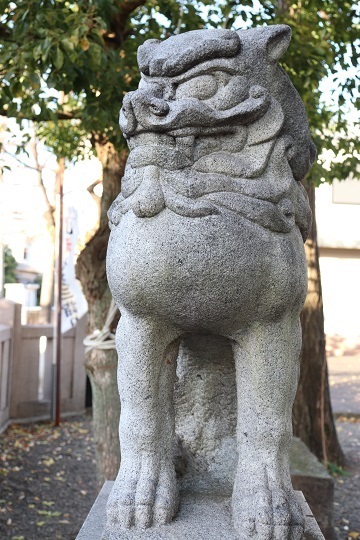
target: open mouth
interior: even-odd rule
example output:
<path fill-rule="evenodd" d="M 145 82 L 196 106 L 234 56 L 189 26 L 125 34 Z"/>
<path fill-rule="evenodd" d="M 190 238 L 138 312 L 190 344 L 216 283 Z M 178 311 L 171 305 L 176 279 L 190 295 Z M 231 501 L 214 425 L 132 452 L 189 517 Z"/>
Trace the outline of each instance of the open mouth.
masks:
<path fill-rule="evenodd" d="M 131 151 L 138 147 L 158 146 L 175 147 L 176 143 L 175 137 L 164 133 L 148 132 L 144 132 L 133 136 L 128 139 L 128 144 Z"/>
<path fill-rule="evenodd" d="M 151 165 L 157 166 L 167 170 L 177 170 L 193 165 L 194 143 L 195 139 L 193 136 L 181 137 L 176 138 L 170 135 L 150 132 L 140 134 L 133 137 L 129 140 L 129 146 L 131 150 L 128 160 L 132 168 L 139 168 Z"/>

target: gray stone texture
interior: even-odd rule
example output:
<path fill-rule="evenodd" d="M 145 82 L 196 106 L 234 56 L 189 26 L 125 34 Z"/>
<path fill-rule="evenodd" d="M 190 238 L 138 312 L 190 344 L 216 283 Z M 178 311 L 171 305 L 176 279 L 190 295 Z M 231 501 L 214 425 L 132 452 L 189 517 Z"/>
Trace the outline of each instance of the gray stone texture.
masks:
<path fill-rule="evenodd" d="M 238 540 L 238 536 L 232 526 L 230 509 L 231 503 L 229 498 L 218 495 L 183 493 L 181 507 L 178 515 L 170 526 L 166 525 L 145 530 L 134 529 L 130 530 L 122 530 L 115 533 L 110 530 L 106 529 L 106 502 L 114 482 L 107 481 L 104 485 L 76 539 L 77 540 L 205 540 Z M 295 495 L 301 507 L 305 517 L 305 529 L 302 540 L 325 540 L 301 492 L 296 492 Z"/>
<path fill-rule="evenodd" d="M 292 484 L 295 490 L 302 491 L 326 540 L 331 540 L 334 538 L 333 517 L 334 485 L 334 481 L 323 464 L 314 456 L 303 442 L 299 438 L 294 438 L 292 445 L 290 457 L 290 465 Z"/>
<path fill-rule="evenodd" d="M 168 524 L 176 515 L 179 504 L 179 487 L 174 466 L 176 461 L 181 486 L 199 493 L 232 494 L 232 522 L 240 538 L 261 537 L 300 540 L 304 529 L 304 517 L 291 485 L 289 459 L 292 434 L 291 411 L 298 379 L 301 338 L 299 316 L 307 291 L 307 271 L 303 244 L 312 220 L 305 191 L 300 183 L 315 157 L 303 104 L 284 71 L 277 64 L 290 42 L 290 28 L 282 25 L 236 32 L 228 30 L 202 30 L 174 36 L 162 42 L 150 39 L 139 48 L 138 59 L 142 74 L 138 90 L 125 95 L 119 123 L 131 149 L 120 193 L 109 210 L 111 231 L 107 261 L 108 282 L 121 314 L 116 339 L 119 358 L 118 380 L 122 411 L 120 421 L 121 467 L 108 501 L 108 527 L 115 539 L 120 530 Z"/>

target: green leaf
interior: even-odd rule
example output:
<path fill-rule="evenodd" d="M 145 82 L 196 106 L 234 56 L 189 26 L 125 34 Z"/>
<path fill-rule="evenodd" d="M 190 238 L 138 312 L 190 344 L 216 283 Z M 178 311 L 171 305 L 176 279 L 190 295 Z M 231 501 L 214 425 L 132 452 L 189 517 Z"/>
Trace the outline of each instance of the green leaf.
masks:
<path fill-rule="evenodd" d="M 87 51 L 88 50 L 90 46 L 90 42 L 86 38 L 82 38 L 79 43 L 81 48 L 83 51 Z"/>
<path fill-rule="evenodd" d="M 42 49 L 42 44 L 40 43 L 36 45 L 33 50 L 33 56 L 35 60 L 37 60 L 41 58 L 43 52 Z"/>
<path fill-rule="evenodd" d="M 92 43 L 90 47 L 88 52 L 90 57 L 90 63 L 92 67 L 98 67 L 101 63 L 102 54 L 102 50 L 100 46 L 94 43 Z"/>
<path fill-rule="evenodd" d="M 20 82 L 15 82 L 12 87 L 12 93 L 14 97 L 21 97 L 22 93 L 23 86 L 22 85 Z"/>
<path fill-rule="evenodd" d="M 56 49 L 54 60 L 54 64 L 57 69 L 59 69 L 63 66 L 64 60 L 64 55 L 60 48 L 58 46 Z"/>
<path fill-rule="evenodd" d="M 31 87 L 35 90 L 40 90 L 40 88 L 41 86 L 39 77 L 33 72 L 30 72 L 29 75 L 29 80 Z"/>
<path fill-rule="evenodd" d="M 46 62 L 48 55 L 52 46 L 52 41 L 48 36 L 42 43 L 41 47 L 42 51 L 42 61 L 45 62 Z"/>

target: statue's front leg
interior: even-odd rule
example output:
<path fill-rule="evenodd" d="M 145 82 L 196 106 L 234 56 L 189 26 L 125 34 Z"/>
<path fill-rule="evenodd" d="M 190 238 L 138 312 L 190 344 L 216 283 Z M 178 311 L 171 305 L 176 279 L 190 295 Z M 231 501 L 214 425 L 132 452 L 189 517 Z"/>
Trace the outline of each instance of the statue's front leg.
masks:
<path fill-rule="evenodd" d="M 121 414 L 119 430 L 121 449 L 121 466 L 107 505 L 108 522 L 110 526 L 118 524 L 125 529 L 134 525 L 145 529 L 155 523 L 167 523 L 173 518 L 177 507 L 177 487 L 173 460 L 174 448 L 174 420 L 172 398 L 176 364 L 178 331 L 167 323 L 156 319 L 135 317 L 122 310 L 122 316 L 118 327 L 116 339 L 119 359 L 118 370 L 118 382 L 121 401 Z"/>
<path fill-rule="evenodd" d="M 237 335 L 233 344 L 236 366 L 238 405 L 238 416 L 237 435 L 239 459 L 232 501 L 234 523 L 242 539 L 253 538 L 285 540 L 299 540 L 302 536 L 304 528 L 304 518 L 295 497 L 291 482 L 289 462 L 289 456 L 292 437 L 292 407 L 297 387 L 299 371 L 299 357 L 301 345 L 301 329 L 298 315 L 287 314 L 281 321 L 264 323 L 254 323 L 246 335 Z"/>

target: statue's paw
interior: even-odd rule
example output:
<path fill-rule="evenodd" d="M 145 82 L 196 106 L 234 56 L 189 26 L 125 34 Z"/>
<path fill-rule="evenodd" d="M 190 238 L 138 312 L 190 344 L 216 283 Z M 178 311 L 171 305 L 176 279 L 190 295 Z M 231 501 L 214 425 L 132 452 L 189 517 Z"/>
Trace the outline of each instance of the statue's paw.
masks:
<path fill-rule="evenodd" d="M 300 507 L 296 500 L 293 492 L 280 489 L 272 490 L 257 490 L 252 495 L 242 496 L 239 494 L 233 495 L 233 514 L 234 524 L 241 540 L 301 540 L 304 530 L 304 518 Z"/>
<path fill-rule="evenodd" d="M 146 460 L 142 460 L 142 465 L 136 469 L 132 468 L 128 471 L 120 471 L 107 505 L 108 523 L 109 527 L 127 529 L 133 527 L 144 529 L 157 525 L 169 523 L 173 518 L 177 510 L 178 504 L 178 497 L 176 479 L 173 464 L 161 464 L 157 467 L 145 466 Z"/>

